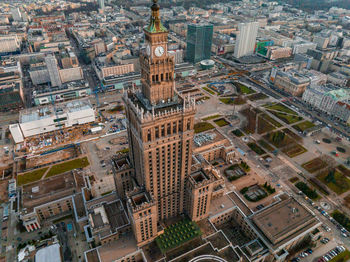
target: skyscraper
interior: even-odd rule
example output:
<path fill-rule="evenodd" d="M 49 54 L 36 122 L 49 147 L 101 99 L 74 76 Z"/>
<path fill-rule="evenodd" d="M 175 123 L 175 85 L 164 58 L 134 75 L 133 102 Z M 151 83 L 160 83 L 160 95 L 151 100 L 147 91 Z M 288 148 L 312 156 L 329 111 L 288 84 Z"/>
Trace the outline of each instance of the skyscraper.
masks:
<path fill-rule="evenodd" d="M 257 35 L 259 26 L 259 22 L 252 22 L 248 23 L 242 23 L 238 24 L 239 34 L 237 38 L 234 52 L 234 56 L 237 58 L 248 55 L 252 55 L 254 52 L 256 40 Z"/>
<path fill-rule="evenodd" d="M 168 55 L 167 45 L 168 41 L 168 31 L 162 24 L 159 17 L 159 7 L 157 0 L 153 0 L 152 13 L 149 25 L 144 28 L 146 48 L 141 51 L 140 58 L 142 87 L 140 91 L 128 91 L 124 93 L 124 100 L 128 125 L 129 152 L 130 162 L 134 169 L 134 173 L 130 179 L 135 186 L 133 191 L 127 193 L 128 209 L 136 239 L 139 245 L 143 245 L 154 239 L 157 235 L 157 222 L 185 213 L 186 203 L 186 184 L 190 173 L 192 158 L 192 143 L 194 132 L 195 101 L 190 97 L 183 98 L 179 96 L 175 89 L 174 74 L 174 58 Z"/>
<path fill-rule="evenodd" d="M 209 24 L 189 24 L 187 28 L 187 49 L 186 53 L 187 61 L 194 63 L 198 62 L 205 59 L 209 59 L 211 55 L 211 51 L 213 31 L 213 25 Z"/>
<path fill-rule="evenodd" d="M 99 9 L 100 9 L 104 10 L 105 8 L 105 0 L 98 0 Z"/>

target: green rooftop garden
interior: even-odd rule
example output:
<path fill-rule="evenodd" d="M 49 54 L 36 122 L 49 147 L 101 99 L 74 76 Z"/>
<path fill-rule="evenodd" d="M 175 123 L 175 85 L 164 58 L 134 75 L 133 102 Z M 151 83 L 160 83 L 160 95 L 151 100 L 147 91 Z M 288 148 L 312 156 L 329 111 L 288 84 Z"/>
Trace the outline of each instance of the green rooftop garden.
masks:
<path fill-rule="evenodd" d="M 184 220 L 173 224 L 165 229 L 163 234 L 162 234 L 156 238 L 156 242 L 162 253 L 164 253 L 183 244 L 188 241 L 196 237 L 202 235 L 199 226 L 194 222 L 187 219 Z"/>

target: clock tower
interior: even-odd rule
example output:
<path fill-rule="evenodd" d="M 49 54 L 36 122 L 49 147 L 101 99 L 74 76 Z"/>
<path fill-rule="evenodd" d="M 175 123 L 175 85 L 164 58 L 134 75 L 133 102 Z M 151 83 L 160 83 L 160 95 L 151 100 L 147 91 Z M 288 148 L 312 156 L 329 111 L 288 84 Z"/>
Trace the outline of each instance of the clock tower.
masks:
<path fill-rule="evenodd" d="M 166 103 L 172 101 L 174 98 L 175 91 L 174 80 L 174 62 L 173 58 L 168 56 L 167 48 L 168 40 L 168 31 L 162 24 L 159 15 L 159 5 L 157 4 L 157 0 L 153 0 L 153 4 L 151 7 L 152 14 L 151 12 L 150 22 L 148 26 L 144 28 L 146 48 L 142 50 L 140 57 L 142 89 L 142 93 L 151 105 L 154 106 L 160 103 Z"/>
<path fill-rule="evenodd" d="M 183 97 L 175 91 L 174 68 L 174 59 L 167 54 L 168 31 L 162 24 L 159 17 L 159 7 L 157 0 L 153 0 L 149 25 L 144 28 L 146 47 L 141 49 L 140 55 L 141 75 L 141 89 L 129 89 L 124 92 L 123 97 L 125 108 L 129 146 L 129 159 L 135 173 L 129 173 L 133 189 L 124 194 L 127 199 L 129 216 L 131 220 L 138 245 L 142 246 L 152 241 L 157 237 L 159 226 L 162 221 L 185 213 L 188 206 L 188 200 L 186 187 L 191 170 L 192 158 L 192 143 L 194 132 L 195 100 L 188 96 Z M 120 179 L 116 183 L 121 185 L 117 188 L 124 187 L 124 182 Z"/>

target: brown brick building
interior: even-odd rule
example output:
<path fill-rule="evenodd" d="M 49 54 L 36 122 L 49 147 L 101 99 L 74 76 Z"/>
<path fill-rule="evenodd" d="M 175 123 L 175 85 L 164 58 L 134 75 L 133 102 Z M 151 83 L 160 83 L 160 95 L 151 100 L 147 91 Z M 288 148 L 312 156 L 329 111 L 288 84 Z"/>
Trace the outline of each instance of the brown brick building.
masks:
<path fill-rule="evenodd" d="M 207 216 L 214 186 L 215 177 L 204 175 L 205 179 L 196 184 L 195 180 L 196 174 L 191 175 L 192 155 L 192 148 L 194 132 L 195 100 L 189 97 L 181 97 L 175 89 L 174 74 L 174 62 L 173 57 L 169 56 L 167 51 L 168 37 L 168 31 L 162 24 L 159 17 L 159 5 L 155 1 L 151 8 L 152 13 L 149 25 L 144 28 L 146 47 L 140 53 L 141 77 L 142 89 L 125 92 L 123 98 L 125 105 L 128 124 L 128 134 L 130 151 L 128 158 L 114 160 L 115 167 L 116 187 L 121 198 L 126 197 L 129 216 L 138 246 L 143 246 L 156 238 L 162 232 L 161 221 L 187 213 L 194 220 L 199 220 Z M 198 213 L 192 213 L 193 206 L 199 207 Z"/>

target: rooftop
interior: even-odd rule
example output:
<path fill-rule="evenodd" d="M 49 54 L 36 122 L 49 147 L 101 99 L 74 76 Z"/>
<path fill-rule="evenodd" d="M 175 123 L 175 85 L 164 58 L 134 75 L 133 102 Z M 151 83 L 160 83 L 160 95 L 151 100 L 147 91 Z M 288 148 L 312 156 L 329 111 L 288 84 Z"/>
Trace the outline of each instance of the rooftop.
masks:
<path fill-rule="evenodd" d="M 50 177 L 49 178 L 25 185 L 23 186 L 22 191 L 22 202 L 23 208 L 26 208 L 28 212 L 32 211 L 34 207 L 36 207 L 47 203 L 53 201 L 72 195 L 79 191 L 83 187 L 85 187 L 85 181 L 83 177 L 83 173 L 73 172 L 68 172 L 63 174 Z"/>
<path fill-rule="evenodd" d="M 136 194 L 131 197 L 132 205 L 135 207 L 142 205 L 143 203 L 147 203 L 151 200 L 147 192 L 143 192 Z"/>
<path fill-rule="evenodd" d="M 59 262 L 63 261 L 62 258 L 60 249 L 60 245 L 57 243 L 40 249 L 36 252 L 35 259 L 35 261 L 40 262 L 48 262 L 46 261 L 55 262 Z"/>
<path fill-rule="evenodd" d="M 268 241 L 274 245 L 279 245 L 284 243 L 296 237 L 319 224 L 319 220 L 315 216 L 314 214 L 299 203 L 295 199 L 291 197 L 287 197 L 287 198 L 259 212 L 252 215 L 252 220 L 258 228 L 268 240 Z"/>
<path fill-rule="evenodd" d="M 95 249 L 86 252 L 87 262 L 112 262 L 117 260 L 125 256 L 138 250 L 137 248 L 137 244 L 132 232 L 122 235 L 118 240 L 117 240 L 101 246 Z"/>
<path fill-rule="evenodd" d="M 193 180 L 197 183 L 200 183 L 205 180 L 209 180 L 209 177 L 202 171 L 204 170 L 199 170 L 195 172 L 190 175 Z"/>
<path fill-rule="evenodd" d="M 20 112 L 20 116 L 19 119 L 20 123 L 24 123 L 43 119 L 48 118 L 55 114 L 59 115 L 64 113 L 68 113 L 75 112 L 83 110 L 91 109 L 92 107 L 89 100 L 87 99 L 82 99 L 80 100 L 75 100 L 59 104 L 54 107 L 53 105 L 46 105 L 41 107 L 29 108 Z"/>

